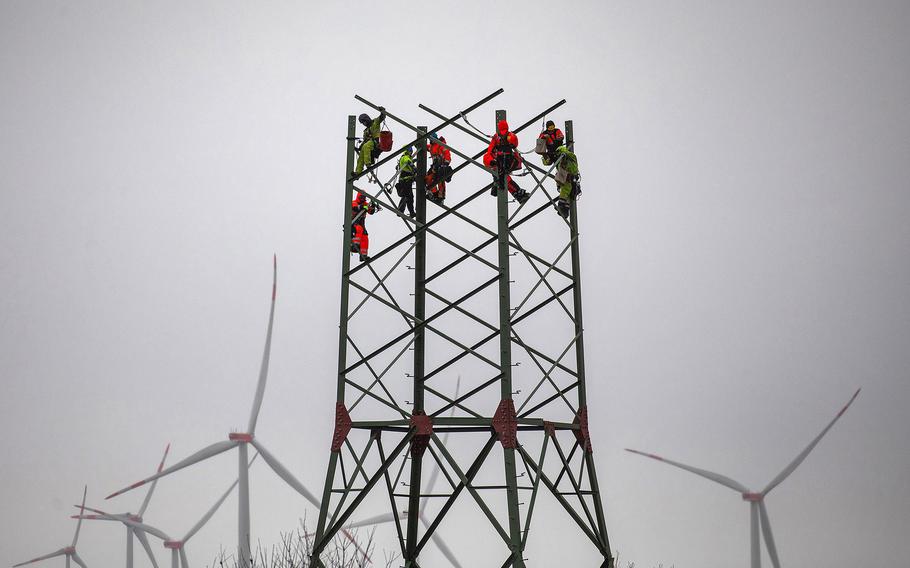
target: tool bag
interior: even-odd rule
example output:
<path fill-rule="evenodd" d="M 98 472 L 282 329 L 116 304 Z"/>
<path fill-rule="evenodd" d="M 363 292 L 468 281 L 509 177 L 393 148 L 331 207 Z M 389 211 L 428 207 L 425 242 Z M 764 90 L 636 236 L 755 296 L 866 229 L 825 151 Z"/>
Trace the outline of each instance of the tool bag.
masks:
<path fill-rule="evenodd" d="M 379 147 L 380 151 L 385 152 L 391 151 L 393 144 L 393 137 L 391 131 L 380 131 L 379 140 Z"/>
<path fill-rule="evenodd" d="M 559 167 L 556 173 L 555 179 L 558 184 L 561 185 L 567 182 L 569 178 L 569 174 L 567 170 L 563 168 Z"/>
<path fill-rule="evenodd" d="M 547 140 L 544 138 L 537 138 L 536 143 L 535 149 L 535 153 L 542 155 L 547 155 Z"/>

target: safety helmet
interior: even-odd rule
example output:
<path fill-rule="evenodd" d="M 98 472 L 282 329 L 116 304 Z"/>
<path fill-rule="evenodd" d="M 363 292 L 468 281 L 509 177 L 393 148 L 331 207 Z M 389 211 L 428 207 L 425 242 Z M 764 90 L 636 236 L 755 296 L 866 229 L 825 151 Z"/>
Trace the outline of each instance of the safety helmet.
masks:
<path fill-rule="evenodd" d="M 363 113 L 358 116 L 358 121 L 366 126 L 370 125 L 371 121 L 370 117 L 367 114 Z"/>
<path fill-rule="evenodd" d="M 507 121 L 503 119 L 503 120 L 498 121 L 497 126 L 497 130 L 499 134 L 504 135 L 509 132 L 509 126 Z"/>

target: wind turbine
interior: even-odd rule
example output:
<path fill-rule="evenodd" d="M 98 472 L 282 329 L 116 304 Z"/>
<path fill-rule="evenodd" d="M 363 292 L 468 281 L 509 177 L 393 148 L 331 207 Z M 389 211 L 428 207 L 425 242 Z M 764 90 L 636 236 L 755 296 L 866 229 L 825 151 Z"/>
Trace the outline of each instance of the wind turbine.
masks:
<path fill-rule="evenodd" d="M 355 528 L 386 523 L 395 520 L 396 513 L 386 513 L 349 524 L 347 528 Z M 434 531 L 431 535 L 432 540 L 443 554 L 455 568 L 462 568 L 462 566 L 440 535 Z M 440 471 L 439 465 L 435 464 L 427 484 L 426 494 L 431 494 L 439 475 Z M 424 497 L 419 505 L 418 518 L 426 529 L 431 525 L 423 515 L 430 497 Z M 407 520 L 409 512 L 405 510 L 397 514 L 399 520 Z M 454 399 L 457 399 L 460 389 L 460 375 L 458 377 Z M 445 432 L 441 440 L 444 446 L 448 438 L 449 432 Z M 454 416 L 455 406 L 450 411 L 449 417 Z"/>
<path fill-rule="evenodd" d="M 248 461 L 248 446 L 252 445 L 276 474 L 291 487 L 316 507 L 319 508 L 319 502 L 313 495 L 255 436 L 255 430 L 264 395 L 268 372 L 277 287 L 277 257 L 273 255 L 273 283 L 270 310 L 265 343 L 257 386 L 247 430 L 247 432 L 230 432 L 227 441 L 217 442 L 200 450 L 196 453 L 152 476 L 111 494 L 106 499 L 114 497 L 187 467 L 235 448 L 238 450 L 239 490 L 238 509 L 238 553 L 241 568 L 248 568 L 251 561 L 249 483 L 246 465 Z M 346 533 L 346 537 L 353 542 L 353 537 Z"/>
<path fill-rule="evenodd" d="M 14 568 L 25 565 L 60 556 L 65 556 L 65 564 L 66 568 L 70 568 L 70 559 L 83 568 L 88 568 L 76 551 L 76 545 L 78 541 L 82 520 L 80 519 L 77 523 L 76 529 L 72 543 L 68 546 L 60 549 L 52 553 L 41 556 L 25 562 L 14 565 Z M 87 485 L 84 489 L 83 499 L 81 507 L 84 513 L 85 500 L 87 493 Z"/>
<path fill-rule="evenodd" d="M 238 477 L 196 524 L 179 540 L 171 537 L 163 531 L 140 520 L 136 520 L 131 516 L 110 514 L 100 510 L 85 507 L 98 515 L 88 516 L 80 515 L 80 518 L 90 518 L 99 517 L 104 519 L 120 521 L 135 531 L 137 535 L 141 533 L 147 533 L 162 539 L 164 547 L 171 550 L 171 568 L 190 568 L 185 551 L 185 545 L 210 519 L 238 484 L 240 478 Z M 259 454 L 255 454 L 247 466 L 248 470 Z"/>
<path fill-rule="evenodd" d="M 759 492 L 753 492 L 740 483 L 726 476 L 673 461 L 656 455 L 627 448 L 627 451 L 660 461 L 685 470 L 718 483 L 739 492 L 744 500 L 750 504 L 751 568 L 760 568 L 761 563 L 760 552 L 760 546 L 759 523 L 772 564 L 776 568 L 780 568 L 780 563 L 764 500 L 767 495 L 796 469 L 855 400 L 861 389 L 858 389 L 847 403 L 821 432 L 818 436 L 763 489 Z"/>
<path fill-rule="evenodd" d="M 154 567 L 159 568 L 145 532 L 123 521 L 127 520 L 143 523 L 143 515 L 149 504 L 157 483 L 156 479 L 151 485 L 137 513 L 128 512 L 115 515 L 98 514 L 92 515 L 80 515 L 75 518 L 95 520 L 120 521 L 127 530 L 126 553 L 126 568 L 133 568 L 133 536 L 139 540 Z M 156 471 L 161 473 L 170 447 L 169 443 Z M 89 510 L 96 511 L 89 507 L 85 508 Z"/>

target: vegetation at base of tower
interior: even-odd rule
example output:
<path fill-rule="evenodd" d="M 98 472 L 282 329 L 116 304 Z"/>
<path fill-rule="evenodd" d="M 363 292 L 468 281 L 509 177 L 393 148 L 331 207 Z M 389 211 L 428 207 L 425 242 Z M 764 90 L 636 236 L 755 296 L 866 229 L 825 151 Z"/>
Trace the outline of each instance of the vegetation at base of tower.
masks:
<path fill-rule="evenodd" d="M 253 555 L 251 566 L 255 568 L 310 568 L 310 560 L 313 548 L 314 533 L 309 531 L 302 518 L 297 529 L 280 535 L 280 543 L 267 547 L 259 543 Z M 322 554 L 322 560 L 327 568 L 397 568 L 400 564 L 400 554 L 383 552 L 383 559 L 374 558 L 375 553 L 374 530 L 370 532 L 360 544 L 362 550 L 372 559 L 372 563 L 367 560 L 363 552 L 357 550 L 352 542 L 340 535 L 336 535 L 332 543 Z M 234 552 L 229 553 L 223 549 L 206 568 L 240 568 Z M 614 568 L 637 568 L 635 561 L 627 561 L 623 566 L 618 550 L 614 556 Z M 660 563 L 652 568 L 675 568 L 675 564 L 668 566 Z M 355 530 L 350 532 L 360 543 L 360 534 Z"/>
<path fill-rule="evenodd" d="M 309 568 L 313 548 L 315 533 L 309 531 L 304 520 L 300 520 L 299 528 L 280 535 L 280 542 L 269 547 L 259 543 L 252 555 L 251 567 L 256 568 Z M 349 531 L 359 543 L 362 551 L 358 551 L 354 544 L 342 535 L 336 535 L 331 543 L 321 554 L 322 561 L 327 568 L 393 568 L 398 565 L 399 555 L 384 553 L 382 559 L 375 557 L 375 546 L 372 530 L 364 538 L 355 530 Z M 207 564 L 207 568 L 241 568 L 234 551 L 222 550 L 211 563 Z M 368 561 L 367 556 L 371 558 L 373 562 Z"/>

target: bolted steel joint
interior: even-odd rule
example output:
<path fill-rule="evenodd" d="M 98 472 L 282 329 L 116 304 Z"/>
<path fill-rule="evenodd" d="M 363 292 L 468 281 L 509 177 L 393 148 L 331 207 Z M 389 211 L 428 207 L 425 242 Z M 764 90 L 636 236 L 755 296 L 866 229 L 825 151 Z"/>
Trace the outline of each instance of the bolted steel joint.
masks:
<path fill-rule="evenodd" d="M 431 417 L 426 415 L 423 411 L 418 411 L 413 414 L 411 418 L 410 423 L 415 432 L 411 441 L 410 450 L 412 458 L 421 458 L 426 449 L 433 432 L 432 421 Z"/>
<path fill-rule="evenodd" d="M 585 452 L 589 454 L 593 453 L 593 449 L 591 441 L 588 423 L 588 414 L 586 406 L 582 406 L 579 410 L 572 424 L 577 424 L 578 428 L 572 431 Z"/>
<path fill-rule="evenodd" d="M 343 402 L 336 403 L 335 423 L 335 427 L 332 439 L 331 452 L 339 452 L 352 427 L 352 420 Z"/>
<path fill-rule="evenodd" d="M 503 447 L 509 449 L 514 449 L 518 447 L 517 436 L 517 415 L 515 409 L 513 400 L 508 398 L 501 401 L 494 414 L 492 422 L 492 427 L 497 434 Z"/>

